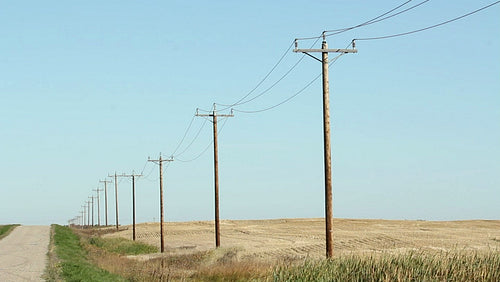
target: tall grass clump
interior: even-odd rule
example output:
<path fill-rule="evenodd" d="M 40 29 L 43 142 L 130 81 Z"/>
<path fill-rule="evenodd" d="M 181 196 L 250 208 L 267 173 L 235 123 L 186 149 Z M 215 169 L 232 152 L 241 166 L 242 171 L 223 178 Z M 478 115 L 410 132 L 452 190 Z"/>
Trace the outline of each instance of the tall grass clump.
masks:
<path fill-rule="evenodd" d="M 58 225 L 54 225 L 54 242 L 56 255 L 59 260 L 61 276 L 66 281 L 124 281 L 120 276 L 112 274 L 94 265 L 88 260 L 86 251 L 82 247 L 79 236 L 72 232 L 70 228 Z"/>
<path fill-rule="evenodd" d="M 15 227 L 19 226 L 19 224 L 12 224 L 8 225 L 0 225 L 0 239 L 1 239 L 7 236 Z"/>
<path fill-rule="evenodd" d="M 298 266 L 282 266 L 275 269 L 273 276 L 273 281 L 437 281 L 500 281 L 500 253 L 491 251 L 486 253 L 467 253 L 463 252 L 439 254 L 416 253 L 412 252 L 398 255 L 392 255 L 388 254 L 379 256 L 355 256 L 343 257 L 320 261 L 308 261 Z"/>
<path fill-rule="evenodd" d="M 95 237 L 89 237 L 88 242 L 95 246 L 103 249 L 110 252 L 119 254 L 124 255 L 134 255 L 154 253 L 158 252 L 157 247 L 153 246 L 143 243 L 122 238 L 105 238 L 93 236 Z"/>

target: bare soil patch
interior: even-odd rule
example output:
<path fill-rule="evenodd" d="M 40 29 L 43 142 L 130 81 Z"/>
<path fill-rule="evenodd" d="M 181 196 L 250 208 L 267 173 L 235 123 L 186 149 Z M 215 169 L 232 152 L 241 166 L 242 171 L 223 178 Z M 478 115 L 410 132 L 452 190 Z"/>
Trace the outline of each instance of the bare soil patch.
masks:
<path fill-rule="evenodd" d="M 335 256 L 355 254 L 402 253 L 414 250 L 428 252 L 469 251 L 500 251 L 500 220 L 443 221 L 381 220 L 349 219 L 334 219 L 334 248 Z M 287 259 L 320 258 L 325 257 L 324 219 L 278 219 L 274 220 L 221 220 L 221 244 L 224 249 L 233 249 L 237 259 L 280 260 Z M 195 221 L 191 222 L 172 222 L 166 223 L 165 241 L 167 254 L 190 254 L 213 249 L 215 245 L 214 223 L 210 221 Z M 143 223 L 136 226 L 137 240 L 160 247 L 160 223 Z M 132 226 L 122 226 L 121 231 L 104 235 L 104 237 L 117 237 L 132 238 Z M 141 257 L 147 259 L 160 256 L 160 253 Z"/>

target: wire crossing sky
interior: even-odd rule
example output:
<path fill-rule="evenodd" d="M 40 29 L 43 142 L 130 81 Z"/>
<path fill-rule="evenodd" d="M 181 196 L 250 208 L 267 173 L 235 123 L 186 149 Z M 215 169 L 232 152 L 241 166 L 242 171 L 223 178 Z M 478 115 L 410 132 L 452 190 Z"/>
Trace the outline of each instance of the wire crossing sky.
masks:
<path fill-rule="evenodd" d="M 164 165 L 165 209 L 166 221 L 211 220 L 213 216 L 212 121 L 194 115 L 198 112 L 211 112 L 214 103 L 221 114 L 234 110 L 234 118 L 219 120 L 219 155 L 221 219 L 246 219 L 296 217 L 323 217 L 323 190 L 320 62 L 292 51 L 296 37 L 301 48 L 318 48 L 324 32 L 330 48 L 342 48 L 356 40 L 357 54 L 330 58 L 334 217 L 443 220 L 468 219 L 497 219 L 500 212 L 496 199 L 500 197 L 500 122 L 500 79 L 499 31 L 500 1 L 408 1 L 360 2 L 356 1 L 312 2 L 306 7 L 301 1 L 243 3 L 227 1 L 208 3 L 201 1 L 106 2 L 94 1 L 64 3 L 56 2 L 20 1 L 4 3 L 0 12 L 0 114 L 2 179 L 0 203 L 0 223 L 40 224 L 63 223 L 78 214 L 81 207 L 107 174 L 141 172 L 136 182 L 137 222 L 159 220 L 158 167 L 146 161 L 161 155 L 175 160 Z M 131 180 L 122 177 L 119 181 L 120 224 L 132 223 Z M 109 193 L 109 211 L 114 210 L 114 193 Z M 109 212 L 109 222 L 114 222 L 114 213 Z"/>

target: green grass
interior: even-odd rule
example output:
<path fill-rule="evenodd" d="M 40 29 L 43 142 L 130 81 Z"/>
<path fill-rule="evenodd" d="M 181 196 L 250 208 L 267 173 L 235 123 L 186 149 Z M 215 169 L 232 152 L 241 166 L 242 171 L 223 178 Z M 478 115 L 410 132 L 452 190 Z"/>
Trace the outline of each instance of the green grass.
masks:
<path fill-rule="evenodd" d="M 375 257 L 368 257 L 352 256 L 320 261 L 307 261 L 299 266 L 284 266 L 276 268 L 273 274 L 273 281 L 500 281 L 500 253 L 492 251 L 487 253 L 454 253 L 440 254 L 410 253 L 398 255 L 383 255 Z"/>
<path fill-rule="evenodd" d="M 95 246 L 103 249 L 110 252 L 119 254 L 124 255 L 135 255 L 153 253 L 159 252 L 157 248 L 153 246 L 139 242 L 130 240 L 123 238 L 109 238 L 93 237 L 88 238 L 89 243 Z"/>
<path fill-rule="evenodd" d="M 9 225 L 0 225 L 0 239 L 1 239 L 7 236 L 15 227 L 19 226 L 19 224 L 13 224 Z"/>
<path fill-rule="evenodd" d="M 69 228 L 58 225 L 54 225 L 54 241 L 56 254 L 60 262 L 61 276 L 66 281 L 124 281 L 121 277 L 110 273 L 95 266 L 87 258 L 87 254 L 80 242 L 80 238 Z"/>

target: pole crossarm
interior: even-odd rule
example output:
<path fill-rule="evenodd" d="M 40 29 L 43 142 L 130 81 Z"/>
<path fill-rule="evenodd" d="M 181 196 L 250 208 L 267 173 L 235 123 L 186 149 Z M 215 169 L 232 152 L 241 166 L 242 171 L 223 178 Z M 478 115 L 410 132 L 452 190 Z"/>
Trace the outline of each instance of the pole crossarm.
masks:
<path fill-rule="evenodd" d="M 293 52 L 300 53 L 322 53 L 326 52 L 331 53 L 356 53 L 359 51 L 356 49 L 294 49 Z"/>

